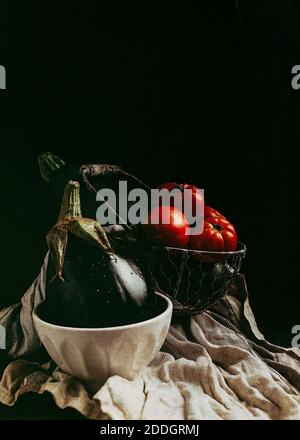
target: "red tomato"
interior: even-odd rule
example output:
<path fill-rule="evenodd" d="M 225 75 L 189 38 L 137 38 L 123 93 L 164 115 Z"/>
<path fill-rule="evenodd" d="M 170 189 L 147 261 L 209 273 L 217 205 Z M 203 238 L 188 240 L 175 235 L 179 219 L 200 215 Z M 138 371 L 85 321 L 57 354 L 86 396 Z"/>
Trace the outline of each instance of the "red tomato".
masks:
<path fill-rule="evenodd" d="M 157 207 L 150 211 L 148 218 L 149 223 L 144 225 L 150 239 L 158 243 L 166 246 L 183 248 L 187 246 L 190 238 L 189 231 L 189 224 L 187 219 L 182 212 L 174 207 L 165 205 L 163 206 Z M 159 222 L 153 225 L 153 221 Z"/>
<path fill-rule="evenodd" d="M 171 182 L 167 182 L 162 184 L 157 188 L 162 189 L 166 189 L 170 191 L 176 188 L 180 189 L 182 193 L 182 208 L 184 211 L 184 195 L 192 199 L 191 201 L 193 213 L 194 215 L 196 212 L 196 205 L 199 204 L 199 211 L 204 205 L 204 199 L 203 192 L 200 192 L 198 187 L 197 186 L 185 183 L 179 184 Z M 191 190 L 191 194 L 188 195 L 184 193 L 185 188 Z M 174 204 L 174 200 L 172 199 L 170 203 L 172 207 Z"/>
<path fill-rule="evenodd" d="M 205 206 L 204 211 L 204 215 L 205 219 L 208 218 L 213 217 L 217 217 L 226 218 L 220 212 L 211 207 L 207 206 Z"/>
<path fill-rule="evenodd" d="M 211 251 L 232 251 L 236 250 L 237 246 L 237 235 L 234 226 L 230 223 L 223 217 L 211 217 L 205 219 L 204 226 L 204 230 L 202 234 L 192 235 L 191 238 L 190 247 L 193 249 Z"/>

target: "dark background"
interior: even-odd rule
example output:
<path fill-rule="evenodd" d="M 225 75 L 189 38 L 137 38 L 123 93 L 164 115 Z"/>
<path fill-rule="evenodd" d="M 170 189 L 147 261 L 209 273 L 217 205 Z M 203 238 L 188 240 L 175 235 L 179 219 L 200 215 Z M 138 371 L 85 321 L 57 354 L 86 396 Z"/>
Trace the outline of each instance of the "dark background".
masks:
<path fill-rule="evenodd" d="M 56 218 L 58 209 L 51 201 L 48 188 L 40 179 L 36 163 L 36 155 L 46 148 L 75 163 L 92 162 L 118 163 L 152 185 L 169 180 L 194 183 L 205 189 L 207 202 L 228 216 L 236 226 L 241 240 L 247 244 L 248 252 L 243 268 L 251 296 L 251 302 L 260 327 L 270 341 L 290 345 L 292 325 L 300 324 L 299 273 L 299 142 L 300 92 L 291 88 L 292 66 L 300 63 L 299 36 L 299 4 L 298 0 L 222 1 L 147 1 L 141 2 L 105 1 L 27 1 L 19 2 L 0 0 L 0 63 L 7 69 L 7 91 L 0 91 L 1 203 L 1 278 L 0 308 L 16 302 L 38 273 L 46 249 L 45 234 Z"/>

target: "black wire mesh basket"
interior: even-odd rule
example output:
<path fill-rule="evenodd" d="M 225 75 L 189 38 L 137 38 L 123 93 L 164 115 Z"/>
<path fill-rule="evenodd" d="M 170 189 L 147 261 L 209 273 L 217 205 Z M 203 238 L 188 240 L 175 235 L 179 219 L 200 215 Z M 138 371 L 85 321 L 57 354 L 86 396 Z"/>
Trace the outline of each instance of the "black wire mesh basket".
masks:
<path fill-rule="evenodd" d="M 200 313 L 226 294 L 239 271 L 246 253 L 246 247 L 243 243 L 239 243 L 236 251 L 226 252 L 204 251 L 166 247 L 154 247 L 154 262 L 151 270 L 156 286 L 157 290 L 165 294 L 173 301 L 175 314 L 179 314 L 192 315 Z"/>

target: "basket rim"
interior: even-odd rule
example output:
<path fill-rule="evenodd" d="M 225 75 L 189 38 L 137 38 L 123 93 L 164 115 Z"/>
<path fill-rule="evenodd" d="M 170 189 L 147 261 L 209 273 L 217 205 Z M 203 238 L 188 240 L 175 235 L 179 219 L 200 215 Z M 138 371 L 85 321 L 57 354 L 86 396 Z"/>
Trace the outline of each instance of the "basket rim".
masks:
<path fill-rule="evenodd" d="M 152 246 L 154 248 L 159 249 L 163 248 L 169 250 L 176 250 L 187 253 L 191 253 L 201 255 L 223 255 L 227 256 L 232 255 L 245 255 L 247 248 L 245 244 L 239 241 L 238 244 L 239 249 L 238 249 L 234 251 L 211 251 L 192 249 L 183 248 L 167 246 L 160 245 Z"/>

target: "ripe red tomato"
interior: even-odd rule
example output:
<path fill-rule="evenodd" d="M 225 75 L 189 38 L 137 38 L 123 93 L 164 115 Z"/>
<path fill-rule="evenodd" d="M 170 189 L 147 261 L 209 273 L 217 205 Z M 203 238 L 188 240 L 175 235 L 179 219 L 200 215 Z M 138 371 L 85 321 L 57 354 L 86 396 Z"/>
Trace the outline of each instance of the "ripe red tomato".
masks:
<path fill-rule="evenodd" d="M 204 224 L 204 230 L 202 234 L 194 235 L 191 236 L 190 247 L 193 249 L 211 251 L 232 251 L 236 250 L 237 246 L 237 235 L 234 226 L 230 223 L 223 217 L 219 217 L 215 216 L 215 217 L 206 218 Z"/>
<path fill-rule="evenodd" d="M 148 218 L 148 224 L 144 225 L 149 238 L 157 243 L 162 244 L 166 246 L 183 248 L 188 246 L 190 237 L 189 232 L 189 224 L 187 219 L 182 212 L 174 207 L 165 205 L 163 206 L 157 207 L 150 211 Z M 153 224 L 154 220 L 157 224 Z"/>
<path fill-rule="evenodd" d="M 184 200 L 185 202 L 184 193 L 187 198 L 186 200 L 191 199 L 192 211 L 193 216 L 196 212 L 196 207 L 198 203 L 199 207 L 200 211 L 204 205 L 204 197 L 203 192 L 200 192 L 198 187 L 197 186 L 185 183 L 179 184 L 171 182 L 167 182 L 162 184 L 157 188 L 162 189 L 166 189 L 170 191 L 176 188 L 180 189 L 182 193 L 182 208 L 184 211 Z M 191 194 L 185 194 L 183 190 L 187 189 L 191 190 Z M 172 199 L 170 203 L 172 207 L 174 204 L 174 200 Z"/>
<path fill-rule="evenodd" d="M 205 206 L 204 211 L 204 215 L 205 219 L 207 218 L 214 217 L 218 217 L 225 218 L 225 216 L 220 213 L 220 212 L 213 208 L 208 206 Z"/>

